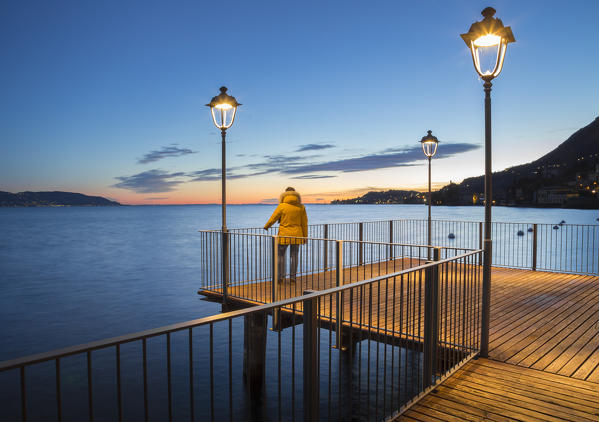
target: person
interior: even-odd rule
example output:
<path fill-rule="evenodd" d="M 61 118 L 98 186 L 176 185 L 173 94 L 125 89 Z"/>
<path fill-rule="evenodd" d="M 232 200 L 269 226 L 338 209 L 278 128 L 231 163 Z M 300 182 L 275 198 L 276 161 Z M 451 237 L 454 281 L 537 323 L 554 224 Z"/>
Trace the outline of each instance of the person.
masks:
<path fill-rule="evenodd" d="M 278 282 L 282 281 L 286 273 L 285 268 L 285 254 L 288 247 L 290 248 L 290 281 L 295 283 L 297 271 L 299 246 L 305 244 L 308 233 L 308 220 L 305 208 L 302 204 L 300 194 L 292 187 L 287 187 L 285 191 L 280 195 L 279 204 L 264 227 L 267 231 L 275 222 L 279 222 L 278 241 Z"/>

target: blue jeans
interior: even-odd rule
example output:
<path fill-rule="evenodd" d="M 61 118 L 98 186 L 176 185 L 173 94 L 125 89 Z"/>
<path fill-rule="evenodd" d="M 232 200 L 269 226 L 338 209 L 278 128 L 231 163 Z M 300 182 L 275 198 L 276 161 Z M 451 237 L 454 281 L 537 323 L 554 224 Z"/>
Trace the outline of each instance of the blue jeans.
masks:
<path fill-rule="evenodd" d="M 285 277 L 287 275 L 286 270 L 286 262 L 285 257 L 286 251 L 288 246 L 290 246 L 290 268 L 289 275 L 291 280 L 295 281 L 296 277 L 297 270 L 298 264 L 298 254 L 300 245 L 296 244 L 286 245 L 288 244 L 278 244 L 278 281 L 282 281 Z"/>

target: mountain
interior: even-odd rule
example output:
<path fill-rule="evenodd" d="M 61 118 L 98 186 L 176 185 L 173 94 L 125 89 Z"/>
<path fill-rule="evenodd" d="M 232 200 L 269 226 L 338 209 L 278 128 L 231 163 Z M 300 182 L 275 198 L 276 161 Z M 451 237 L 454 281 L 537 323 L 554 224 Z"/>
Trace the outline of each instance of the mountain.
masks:
<path fill-rule="evenodd" d="M 599 208 L 599 116 L 593 122 L 577 131 L 556 148 L 533 162 L 512 167 L 493 174 L 493 200 L 497 205 L 583 208 Z M 482 204 L 484 200 L 484 175 L 465 179 L 459 184 L 451 183 L 432 194 L 432 203 L 438 205 L 465 205 Z M 362 197 L 356 198 L 343 203 L 374 203 L 363 201 L 371 192 Z M 398 203 L 388 202 L 386 197 L 380 197 L 378 203 Z"/>
<path fill-rule="evenodd" d="M 0 206 L 11 207 L 29 207 L 52 206 L 120 206 L 120 203 L 96 196 L 88 196 L 80 193 L 62 192 L 58 191 L 48 192 L 22 192 L 14 194 L 13 193 L 0 191 Z"/>

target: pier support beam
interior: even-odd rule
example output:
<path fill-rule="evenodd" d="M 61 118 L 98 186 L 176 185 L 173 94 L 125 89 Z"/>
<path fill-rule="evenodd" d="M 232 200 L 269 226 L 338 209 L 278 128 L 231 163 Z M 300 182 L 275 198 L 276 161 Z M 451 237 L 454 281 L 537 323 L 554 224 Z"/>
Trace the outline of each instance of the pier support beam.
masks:
<path fill-rule="evenodd" d="M 265 381 L 266 336 L 267 336 L 267 314 L 260 312 L 248 314 L 244 316 L 244 349 L 243 372 L 243 378 L 251 397 L 256 398 L 261 395 Z"/>

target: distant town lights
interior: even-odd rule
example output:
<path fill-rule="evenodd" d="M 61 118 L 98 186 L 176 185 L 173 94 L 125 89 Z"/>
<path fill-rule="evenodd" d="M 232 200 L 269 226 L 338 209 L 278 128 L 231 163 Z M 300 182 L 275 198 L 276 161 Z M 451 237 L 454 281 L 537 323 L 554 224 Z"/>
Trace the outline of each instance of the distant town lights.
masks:
<path fill-rule="evenodd" d="M 467 33 L 460 35 L 471 51 L 474 67 L 481 78 L 485 81 L 489 82 L 500 74 L 502 69 L 508 44 L 515 41 L 513 34 L 510 27 L 505 27 L 500 19 L 493 17 L 496 11 L 491 7 L 487 7 L 481 13 L 484 17 L 482 21 L 473 23 Z"/>

